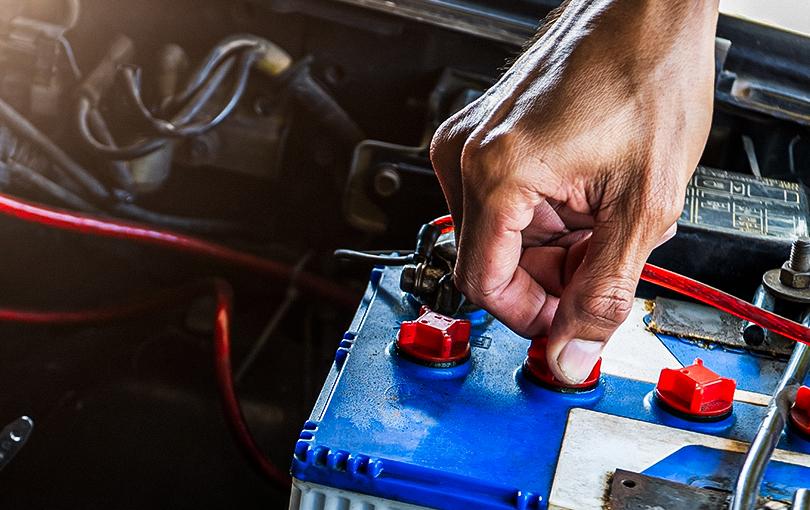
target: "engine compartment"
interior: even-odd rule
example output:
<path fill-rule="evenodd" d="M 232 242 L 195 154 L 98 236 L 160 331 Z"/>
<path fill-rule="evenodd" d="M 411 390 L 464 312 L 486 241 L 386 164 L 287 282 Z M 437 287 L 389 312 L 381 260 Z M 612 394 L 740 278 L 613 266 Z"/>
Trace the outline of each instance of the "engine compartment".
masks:
<path fill-rule="evenodd" d="M 439 123 L 491 85 L 542 17 L 558 2 L 548 0 L 496 2 L 364 2 L 325 0 L 200 0 L 173 2 L 3 0 L 0 16 L 0 99 L 23 120 L 0 114 L 0 194 L 114 222 L 136 222 L 147 230 L 174 231 L 277 262 L 286 269 L 273 276 L 214 258 L 119 238 L 100 237 L 0 214 L 0 287 L 6 289 L 1 305 L 10 309 L 79 310 L 148 299 L 160 291 L 218 275 L 235 287 L 231 354 L 243 413 L 260 450 L 286 472 L 294 445 L 365 285 L 370 267 L 334 259 L 335 248 L 409 252 L 421 225 L 447 212 L 425 149 Z M 286 508 L 289 490 L 268 485 L 252 470 L 231 439 L 217 399 L 213 343 L 214 303 L 207 297 L 100 324 L 36 325 L 1 320 L 0 423 L 9 423 L 24 413 L 35 421 L 32 438 L 1 474 L 0 493 L 8 507 L 82 508 Z M 722 16 L 717 37 L 730 42 L 719 55 L 715 120 L 701 164 L 721 170 L 804 184 L 810 173 L 810 102 L 810 39 Z M 764 270 L 789 242 L 744 232 L 719 243 L 711 258 L 696 258 L 682 271 L 750 300 Z M 251 41 L 253 36 L 271 42 L 290 58 L 282 70 L 263 72 L 246 59 L 256 44 L 226 53 L 207 73 L 194 74 L 223 41 Z M 97 142 L 108 147 L 156 141 L 161 147 L 146 156 L 113 159 L 87 141 L 80 128 L 83 115 Z M 208 83 L 210 95 L 188 119 L 189 135 L 165 134 L 184 123 L 172 122 Z M 97 88 L 86 85 L 113 47 L 118 59 Z M 679 247 L 656 255 L 661 266 L 680 261 Z M 231 101 L 234 108 L 211 129 L 195 128 L 210 121 Z M 183 103 L 180 91 L 197 76 L 201 81 Z M 42 139 L 65 153 L 61 161 Z M 706 241 L 685 236 L 686 247 Z M 323 290 L 337 285 L 342 297 Z M 251 355 L 261 337 L 266 346 Z M 244 90 L 234 95 L 243 74 Z M 25 132 L 32 125 L 41 137 Z"/>

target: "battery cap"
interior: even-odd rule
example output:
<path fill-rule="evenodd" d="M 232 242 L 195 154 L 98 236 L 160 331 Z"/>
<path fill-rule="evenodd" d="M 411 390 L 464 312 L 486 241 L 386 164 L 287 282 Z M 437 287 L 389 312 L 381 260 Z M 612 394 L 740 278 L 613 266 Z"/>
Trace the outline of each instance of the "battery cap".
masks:
<path fill-rule="evenodd" d="M 455 319 L 432 311 L 426 306 L 422 306 L 421 314 L 415 321 L 402 321 L 396 342 L 397 352 L 406 358 L 417 363 L 438 368 L 444 368 L 458 365 L 468 360 L 470 356 L 470 321 L 462 319 Z"/>
<path fill-rule="evenodd" d="M 732 414 L 733 406 L 733 400 L 736 387 L 735 380 L 722 377 L 705 367 L 701 359 L 696 359 L 693 365 L 687 366 L 677 370 L 666 368 L 661 371 L 658 383 L 654 390 L 654 397 L 659 406 L 671 414 L 687 420 L 707 422 L 723 420 Z"/>
<path fill-rule="evenodd" d="M 573 386 L 565 384 L 556 379 L 548 366 L 546 355 L 546 349 L 548 341 L 547 337 L 538 337 L 533 339 L 528 352 L 528 355 L 524 363 L 524 374 L 528 380 L 538 385 L 551 390 L 563 393 L 580 393 L 592 390 L 598 385 L 601 371 L 601 358 L 598 359 L 592 371 L 586 379 L 581 384 Z"/>
<path fill-rule="evenodd" d="M 810 389 L 806 386 L 802 386 L 798 389 L 795 401 L 790 413 L 790 418 L 789 422 L 793 430 L 806 440 L 810 440 Z"/>

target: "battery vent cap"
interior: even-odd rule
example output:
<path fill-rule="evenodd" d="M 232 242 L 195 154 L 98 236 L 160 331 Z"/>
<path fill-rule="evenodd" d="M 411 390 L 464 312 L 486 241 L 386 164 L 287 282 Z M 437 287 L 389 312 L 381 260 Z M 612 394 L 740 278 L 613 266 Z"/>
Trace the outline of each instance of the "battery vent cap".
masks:
<path fill-rule="evenodd" d="M 806 386 L 801 386 L 798 390 L 795 402 L 791 410 L 789 423 L 792 429 L 805 439 L 810 440 L 810 389 Z"/>
<path fill-rule="evenodd" d="M 398 353 L 411 361 L 427 366 L 439 368 L 448 368 L 466 362 L 470 356 L 470 321 L 462 319 L 456 319 L 434 312 L 424 305 L 421 309 L 421 314 L 416 320 L 402 322 L 398 335 L 396 345 Z"/>
<path fill-rule="evenodd" d="M 524 374 L 528 380 L 542 387 L 555 391 L 563 393 L 580 393 L 592 390 L 598 386 L 601 369 L 601 358 L 598 359 L 592 371 L 583 383 L 573 386 L 565 384 L 556 379 L 548 366 L 546 355 L 546 349 L 548 341 L 546 337 L 538 337 L 533 339 L 528 352 L 528 355 L 524 363 Z"/>
<path fill-rule="evenodd" d="M 692 421 L 708 422 L 719 421 L 729 417 L 733 410 L 733 399 L 737 383 L 732 379 L 722 377 L 705 367 L 701 359 L 696 359 L 694 364 L 677 370 L 665 368 L 661 373 L 654 391 L 655 399 L 659 406 L 668 412 L 678 417 Z"/>

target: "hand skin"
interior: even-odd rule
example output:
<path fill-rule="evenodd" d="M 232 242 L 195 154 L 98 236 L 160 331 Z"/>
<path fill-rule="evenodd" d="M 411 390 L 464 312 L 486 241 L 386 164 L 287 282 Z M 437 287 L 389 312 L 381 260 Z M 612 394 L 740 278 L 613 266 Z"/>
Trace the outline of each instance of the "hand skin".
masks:
<path fill-rule="evenodd" d="M 653 248 L 674 234 L 676 221 L 682 210 L 686 185 L 699 160 L 710 128 L 713 101 L 714 37 L 718 14 L 718 0 L 571 0 L 559 8 L 556 21 L 547 25 L 495 86 L 440 127 L 433 140 L 431 156 L 456 226 L 458 253 L 455 280 L 462 293 L 524 337 L 547 336 L 551 371 L 563 383 L 576 384 L 587 378 L 609 337 L 629 314 L 642 266 Z"/>

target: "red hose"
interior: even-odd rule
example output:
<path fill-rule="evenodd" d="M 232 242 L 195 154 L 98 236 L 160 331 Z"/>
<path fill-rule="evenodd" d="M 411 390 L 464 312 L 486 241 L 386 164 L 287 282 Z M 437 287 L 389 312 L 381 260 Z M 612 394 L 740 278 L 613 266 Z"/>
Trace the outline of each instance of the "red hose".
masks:
<path fill-rule="evenodd" d="M 17 218 L 67 230 L 107 237 L 130 240 L 174 249 L 217 260 L 278 279 L 289 280 L 294 277 L 295 271 L 292 266 L 236 250 L 197 238 L 169 231 L 153 229 L 131 222 L 106 220 L 87 215 L 43 207 L 0 194 L 0 212 Z M 295 277 L 297 286 L 302 290 L 330 301 L 347 309 L 355 309 L 363 297 L 310 272 L 300 272 Z"/>
<path fill-rule="evenodd" d="M 804 326 L 768 311 L 764 310 L 738 298 L 689 278 L 650 264 L 645 264 L 641 277 L 644 280 L 680 293 L 703 302 L 791 339 L 810 345 L 810 329 Z"/>

